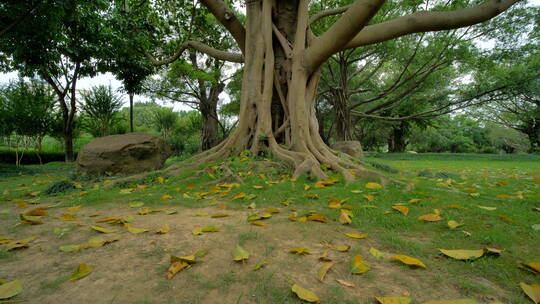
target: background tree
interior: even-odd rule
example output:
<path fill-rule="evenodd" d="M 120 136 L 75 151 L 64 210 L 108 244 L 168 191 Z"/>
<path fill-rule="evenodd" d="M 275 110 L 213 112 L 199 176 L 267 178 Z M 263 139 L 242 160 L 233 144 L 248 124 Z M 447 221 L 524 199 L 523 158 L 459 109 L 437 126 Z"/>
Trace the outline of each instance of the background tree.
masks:
<path fill-rule="evenodd" d="M 157 130 L 161 133 L 162 137 L 166 140 L 168 139 L 177 125 L 178 119 L 179 118 L 178 113 L 174 112 L 171 108 L 156 108 L 153 114 L 152 120 L 153 124 Z"/>
<path fill-rule="evenodd" d="M 477 74 L 475 80 L 485 86 L 498 87 L 498 91 L 502 96 L 498 99 L 475 110 L 479 118 L 485 121 L 496 123 L 518 131 L 526 135 L 529 141 L 529 152 L 536 152 L 540 150 L 540 55 L 540 44 L 533 45 L 530 44 L 516 50 L 508 51 L 498 55 L 498 61 L 485 63 L 484 70 Z"/>
<path fill-rule="evenodd" d="M 24 75 L 30 76 L 37 74 L 51 86 L 56 94 L 58 103 L 62 113 L 63 123 L 63 135 L 65 151 L 65 159 L 69 162 L 74 160 L 73 138 L 74 124 L 77 108 L 77 80 L 82 77 L 96 75 L 98 60 L 103 53 L 101 47 L 109 39 L 114 38 L 109 35 L 104 18 L 109 7 L 107 1 L 103 0 L 91 1 L 73 0 L 71 1 L 52 1 L 42 2 L 20 23 L 0 37 L 0 52 L 10 60 L 3 60 L 3 68 L 9 70 L 15 70 Z M 12 6 L 0 6 L 0 15 L 16 15 L 16 8 Z M 32 0 L 24 0 L 25 5 L 30 6 L 36 2 Z"/>
<path fill-rule="evenodd" d="M 80 107 L 82 111 L 82 118 L 83 128 L 84 128 L 95 137 L 101 137 L 111 135 L 115 125 L 119 122 L 120 118 L 118 114 L 123 104 L 121 97 L 114 93 L 111 86 L 99 85 L 101 86 L 96 86 L 87 91 L 82 91 L 81 94 L 84 103 L 80 103 Z"/>
<path fill-rule="evenodd" d="M 154 8 L 154 12 L 158 11 L 160 16 L 164 15 L 171 16 L 160 22 L 156 22 L 156 26 L 163 36 L 149 38 L 145 52 L 147 56 L 154 65 L 165 67 L 160 74 L 160 78 L 149 82 L 147 89 L 151 91 L 152 96 L 170 101 L 183 103 L 199 111 L 203 119 L 202 130 L 201 150 L 207 150 L 218 144 L 226 132 L 226 127 L 220 120 L 218 113 L 219 96 L 224 90 L 228 78 L 228 74 L 232 74 L 231 67 L 226 65 L 222 58 L 215 58 L 195 52 L 201 50 L 232 49 L 233 42 L 212 15 L 197 2 L 184 3 L 185 11 L 180 12 L 169 4 Z M 154 56 L 161 57 L 165 53 L 175 53 L 169 58 L 158 60 Z M 241 56 L 233 56 L 232 61 L 242 62 Z M 189 47 L 189 51 L 183 52 Z"/>
<path fill-rule="evenodd" d="M 101 71 L 110 72 L 123 83 L 123 90 L 128 94 L 129 100 L 129 128 L 130 132 L 134 132 L 134 95 L 143 93 L 143 84 L 146 78 L 155 72 L 154 67 L 140 50 L 141 46 L 145 44 L 145 37 L 139 34 L 146 29 L 148 22 L 140 17 L 147 15 L 148 7 L 144 5 L 145 1 L 135 1 L 123 0 L 121 1 L 113 1 L 110 9 L 112 17 L 106 21 L 115 39 L 109 39 L 106 46 L 103 48 L 106 53 L 100 67 Z"/>
<path fill-rule="evenodd" d="M 46 135 L 50 135 L 51 128 L 54 123 L 56 116 L 54 105 L 55 105 L 55 98 L 54 94 L 44 81 L 33 79 L 29 82 L 25 82 L 22 78 L 15 82 L 12 82 L 1 91 L 0 97 L 2 106 L 3 117 L 3 123 L 11 128 L 3 130 L 6 136 L 14 136 L 16 147 L 16 165 L 20 165 L 25 150 L 33 146 L 40 163 L 42 163 L 41 156 L 43 139 Z M 22 145 L 23 149 L 19 155 L 19 149 Z"/>

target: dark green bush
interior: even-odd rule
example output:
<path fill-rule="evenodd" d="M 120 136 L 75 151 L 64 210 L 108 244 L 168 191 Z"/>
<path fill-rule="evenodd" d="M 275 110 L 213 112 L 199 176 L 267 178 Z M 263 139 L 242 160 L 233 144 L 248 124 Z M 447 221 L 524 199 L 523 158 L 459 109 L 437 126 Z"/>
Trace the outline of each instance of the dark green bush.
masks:
<path fill-rule="evenodd" d="M 65 161 L 65 157 L 63 152 L 43 152 L 40 154 L 43 162 L 44 163 L 59 161 Z M 0 150 L 0 163 L 9 164 L 15 164 L 16 155 L 15 151 L 11 150 Z M 34 152 L 25 151 L 22 160 L 21 164 L 26 165 L 39 164 L 39 159 Z"/>

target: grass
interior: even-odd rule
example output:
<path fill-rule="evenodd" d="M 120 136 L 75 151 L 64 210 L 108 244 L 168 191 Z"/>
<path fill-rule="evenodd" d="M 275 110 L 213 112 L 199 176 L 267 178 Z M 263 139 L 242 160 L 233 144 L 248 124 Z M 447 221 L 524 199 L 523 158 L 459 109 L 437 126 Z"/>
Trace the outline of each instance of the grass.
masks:
<path fill-rule="evenodd" d="M 193 267 L 178 275 L 194 291 L 184 297 L 183 303 L 206 303 L 218 293 L 231 303 L 300 303 L 290 292 L 289 280 L 298 281 L 316 290 L 325 303 L 373 303 L 365 294 L 409 291 L 417 301 L 442 300 L 444 296 L 469 297 L 487 302 L 493 298 L 506 303 L 531 304 L 519 287 L 519 282 L 540 284 L 538 276 L 517 268 L 518 263 L 540 260 L 540 235 L 530 227 L 539 223 L 540 191 L 540 156 L 528 155 L 411 154 L 372 154 L 367 160 L 376 170 L 380 170 L 402 182 L 389 184 L 382 189 L 366 189 L 364 179 L 347 184 L 341 180 L 329 187 L 315 188 L 315 181 L 304 177 L 294 181 L 288 179 L 286 171 L 270 167 L 257 171 L 251 165 L 250 156 L 240 156 L 230 161 L 230 168 L 241 176 L 244 183 L 235 187 L 224 197 L 204 193 L 212 190 L 206 184 L 223 175 L 216 163 L 183 171 L 180 175 L 160 182 L 157 174 L 144 180 L 107 188 L 107 178 L 80 180 L 81 188 L 51 196 L 43 193 L 54 182 L 72 178 L 72 166 L 55 163 L 40 166 L 25 166 L 11 170 L 0 178 L 0 210 L 9 210 L 8 214 L 0 213 L 0 236 L 15 235 L 19 238 L 37 235 L 41 238 L 52 237 L 57 242 L 65 242 L 53 235 L 51 227 L 46 234 L 41 229 L 47 225 L 30 226 L 16 225 L 18 209 L 11 201 L 19 199 L 38 204 L 56 205 L 54 209 L 80 205 L 105 217 L 113 209 L 133 214 L 137 210 L 128 207 L 129 202 L 140 201 L 147 208 L 180 210 L 174 218 L 180 223 L 194 221 L 192 214 L 200 210 L 216 213 L 242 214 L 242 219 L 212 219 L 211 223 L 223 228 L 216 235 L 224 240 L 210 242 L 206 235 L 197 239 L 214 252 L 213 256 L 205 258 L 200 267 Z M 172 229 L 165 239 L 157 239 L 149 234 L 109 245 L 107 250 L 121 254 L 133 254 L 133 259 L 152 260 L 156 265 L 146 265 L 147 280 L 154 280 L 151 295 L 165 294 L 164 298 L 153 298 L 147 294 L 138 299 L 150 302 L 174 302 L 172 295 L 180 288 L 170 281 L 152 276 L 162 274 L 168 266 L 167 256 L 172 251 L 188 253 L 185 243 L 192 237 L 177 235 Z M 335 273 L 330 272 L 325 284 L 310 284 L 318 268 L 317 256 L 299 257 L 285 254 L 287 247 L 300 246 L 316 249 L 322 239 L 338 244 L 348 241 L 353 247 L 350 254 L 362 254 L 374 268 L 360 277 L 346 279 L 357 280 L 362 292 L 337 285 L 332 277 L 346 275 L 349 260 L 340 260 Z M 207 268 L 212 261 L 228 260 L 230 253 L 227 248 L 239 244 L 252 251 L 253 263 L 268 260 L 270 265 L 256 272 L 248 271 L 253 265 L 236 265 L 230 262 Z M 437 249 L 477 249 L 491 246 L 505 250 L 500 257 L 487 256 L 474 261 L 457 261 L 440 255 Z M 428 267 L 425 271 L 413 270 L 393 262 L 374 259 L 368 252 L 370 246 L 390 254 L 404 254 L 421 259 Z M 353 206 L 353 224 L 346 226 L 338 224 L 339 210 L 327 208 L 328 202 L 332 197 Z M 282 212 L 267 220 L 268 227 L 260 228 L 246 224 L 245 216 L 269 208 L 279 208 Z M 287 219 L 293 209 L 301 216 L 315 210 L 329 219 L 330 223 L 293 223 Z M 7 265 L 28 258 L 23 251 L 13 253 L 0 250 L 0 265 Z M 59 278 L 37 284 L 50 293 L 66 292 Z M 427 223 L 417 219 L 420 215 L 432 213 L 434 209 L 442 210 L 443 221 Z M 342 232 L 368 232 L 368 237 L 362 241 L 343 240 Z M 411 210 L 406 217 L 391 208 L 395 204 L 403 204 Z M 453 231 L 446 224 L 449 219 L 465 224 Z M 75 242 L 78 234 L 75 224 L 69 234 L 69 242 Z M 252 196 L 247 199 L 232 199 L 241 192 Z M 117 291 L 115 302 L 121 302 L 125 294 Z M 139 221 L 152 219 L 152 214 L 136 220 L 139 228 Z M 121 189 L 135 188 L 130 194 L 122 194 Z M 412 190 L 404 191 L 406 184 L 415 184 Z M 305 194 L 318 195 L 319 199 L 305 198 Z M 246 209 L 253 202 L 257 210 Z M 464 209 L 448 208 L 457 204 Z M 288 207 L 279 203 L 285 201 L 290 202 Z M 146 189 L 140 190 L 136 185 L 144 185 Z M 164 199 L 163 194 L 169 194 L 172 198 Z M 0 270 L 0 277 L 9 276 Z M 29 194 L 41 190 L 37 196 Z M 217 209 L 224 204 L 228 209 Z M 497 208 L 488 211 L 482 207 Z M 58 253 L 53 250 L 51 258 Z"/>

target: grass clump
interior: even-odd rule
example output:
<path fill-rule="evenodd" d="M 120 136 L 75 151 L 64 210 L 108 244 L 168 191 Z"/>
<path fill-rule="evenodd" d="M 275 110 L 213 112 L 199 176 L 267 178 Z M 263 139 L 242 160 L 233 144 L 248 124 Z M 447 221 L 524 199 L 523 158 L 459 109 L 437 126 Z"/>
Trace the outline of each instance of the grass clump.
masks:
<path fill-rule="evenodd" d="M 55 195 L 66 192 L 72 190 L 76 188 L 71 182 L 65 180 L 61 180 L 53 183 L 48 186 L 47 187 L 44 191 L 45 194 L 50 195 Z"/>

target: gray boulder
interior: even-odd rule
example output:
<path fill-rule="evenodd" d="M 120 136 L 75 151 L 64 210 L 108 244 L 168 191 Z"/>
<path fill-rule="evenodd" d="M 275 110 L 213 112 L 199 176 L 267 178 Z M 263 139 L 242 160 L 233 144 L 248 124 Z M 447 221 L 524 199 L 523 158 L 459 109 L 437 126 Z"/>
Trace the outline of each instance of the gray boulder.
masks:
<path fill-rule="evenodd" d="M 155 170 L 163 168 L 165 161 L 172 153 L 168 144 L 160 137 L 145 133 L 127 133 L 129 134 L 115 135 L 98 138 L 84 146 L 78 153 L 76 173 L 82 175 L 125 174 L 131 174 Z"/>

